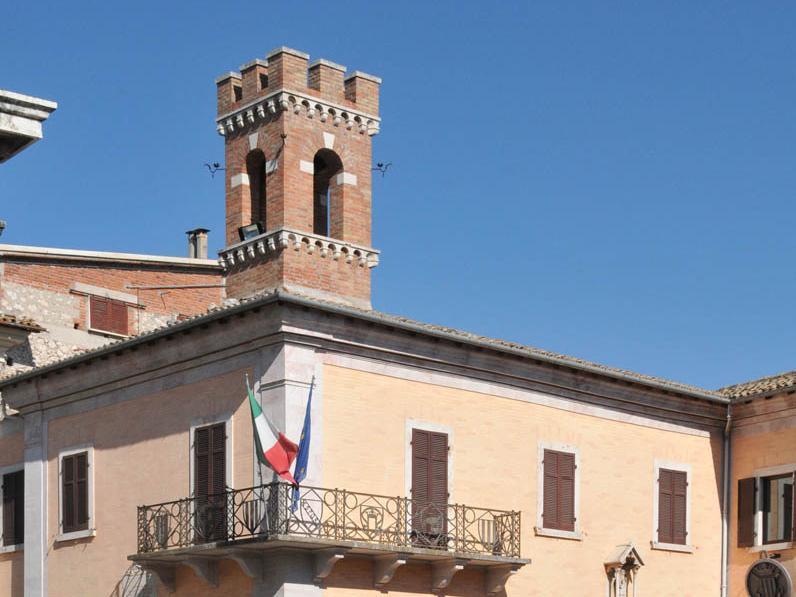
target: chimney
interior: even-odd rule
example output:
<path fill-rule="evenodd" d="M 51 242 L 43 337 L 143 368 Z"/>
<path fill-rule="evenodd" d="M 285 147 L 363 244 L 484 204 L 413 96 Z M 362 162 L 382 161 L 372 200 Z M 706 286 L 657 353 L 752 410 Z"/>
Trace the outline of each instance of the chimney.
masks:
<path fill-rule="evenodd" d="M 202 259 L 207 259 L 208 254 L 207 243 L 207 237 L 208 229 L 198 228 L 186 232 L 188 239 L 188 254 L 189 258 Z"/>

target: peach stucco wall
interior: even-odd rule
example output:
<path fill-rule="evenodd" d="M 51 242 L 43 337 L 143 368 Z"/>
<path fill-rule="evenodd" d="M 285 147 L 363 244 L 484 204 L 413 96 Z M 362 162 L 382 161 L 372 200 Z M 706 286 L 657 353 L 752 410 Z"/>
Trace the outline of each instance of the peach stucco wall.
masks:
<path fill-rule="evenodd" d="M 136 506 L 174 500 L 189 496 L 189 431 L 192 423 L 202 421 L 211 422 L 233 412 L 233 478 L 235 487 L 243 487 L 252 485 L 251 421 L 244 393 L 230 390 L 241 387 L 243 372 L 239 371 L 198 383 L 101 408 L 82 414 L 54 419 L 48 425 L 48 484 L 50 488 L 48 514 L 48 597 L 103 596 L 113 595 L 129 564 L 127 556 L 136 552 Z M 56 543 L 58 530 L 58 455 L 60 451 L 89 444 L 94 446 L 94 492 L 96 537 Z M 190 569 L 180 571 L 179 578 L 193 588 L 194 582 Z M 197 589 L 191 589 L 193 595 L 203 594 Z"/>
<path fill-rule="evenodd" d="M 522 552 L 534 561 L 509 580 L 506 594 L 518 597 L 565 595 L 569 597 L 604 595 L 605 588 L 604 561 L 617 545 L 633 539 L 645 562 L 639 577 L 639 594 L 660 597 L 701 597 L 718 594 L 720 582 L 720 490 L 721 436 L 710 437 L 663 430 L 483 394 L 327 365 L 324 369 L 323 393 L 324 485 L 386 495 L 404 495 L 405 421 L 412 419 L 450 427 L 453 470 L 452 502 L 522 512 Z M 580 451 L 582 541 L 534 536 L 537 498 L 537 457 L 539 441 L 573 445 Z M 691 541 L 695 547 L 693 554 L 652 550 L 654 465 L 656 459 L 691 465 Z M 355 564 L 339 565 L 329 579 L 328 596 L 372 594 L 373 589 L 350 581 Z M 390 595 L 413 595 L 427 591 L 428 583 L 400 572 Z M 455 578 L 450 593 L 466 595 L 482 586 L 482 576 L 462 574 Z"/>
<path fill-rule="evenodd" d="M 23 597 L 23 551 L 17 551 L 10 553 L 0 553 L 0 596 Z M 22 464 L 23 460 L 23 436 L 22 432 L 0 437 L 0 468 Z"/>
<path fill-rule="evenodd" d="M 729 578 L 730 588 L 729 595 L 733 597 L 746 597 L 747 593 L 744 586 L 746 573 L 750 564 L 760 558 L 761 554 L 746 548 L 737 548 L 737 480 L 754 476 L 756 470 L 783 465 L 796 465 L 796 421 L 786 418 L 784 413 L 779 413 L 780 420 L 774 429 L 765 424 L 759 424 L 741 427 L 733 434 L 732 451 L 732 468 L 730 528 L 730 573 Z M 787 549 L 779 552 L 783 564 L 790 568 L 792 577 L 796 571 L 796 549 Z M 792 416 L 795 412 L 791 410 L 788 414 Z"/>

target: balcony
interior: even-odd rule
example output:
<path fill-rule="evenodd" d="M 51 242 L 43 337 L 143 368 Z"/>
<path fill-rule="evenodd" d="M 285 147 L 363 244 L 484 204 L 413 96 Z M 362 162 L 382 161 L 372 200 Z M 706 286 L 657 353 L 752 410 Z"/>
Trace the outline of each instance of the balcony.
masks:
<path fill-rule="evenodd" d="M 455 504 L 419 503 L 410 499 L 304 486 L 298 491 L 288 484 L 274 483 L 207 496 L 138 507 L 138 553 L 129 557 L 156 574 L 170 590 L 174 591 L 174 567 L 181 564 L 191 566 L 200 577 L 214 585 L 218 582 L 214 567 L 215 560 L 227 558 L 237 561 L 246 574 L 256 578 L 264 558 L 286 550 L 309 552 L 314 558 L 314 582 L 324 584 L 335 563 L 346 557 L 367 558 L 373 561 L 373 586 L 383 588 L 390 582 L 397 569 L 409 561 L 426 563 L 432 567 L 432 591 L 446 588 L 455 573 L 467 567 L 483 568 L 487 595 L 500 592 L 509 576 L 529 561 L 520 558 L 520 513 Z"/>

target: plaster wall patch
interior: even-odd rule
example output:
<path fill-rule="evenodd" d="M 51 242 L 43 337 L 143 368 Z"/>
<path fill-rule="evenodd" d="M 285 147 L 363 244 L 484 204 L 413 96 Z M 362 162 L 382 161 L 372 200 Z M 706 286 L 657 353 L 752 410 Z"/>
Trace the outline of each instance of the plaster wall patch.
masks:
<path fill-rule="evenodd" d="M 325 148 L 329 149 L 333 149 L 334 144 L 335 140 L 335 135 L 327 132 L 323 132 L 324 144 Z"/>
<path fill-rule="evenodd" d="M 242 185 L 249 185 L 249 179 L 248 175 L 244 173 L 240 173 L 231 177 L 230 182 L 232 188 Z"/>
<path fill-rule="evenodd" d="M 314 174 L 314 163 L 303 160 L 300 160 L 299 166 L 301 171 L 307 173 Z"/>
<path fill-rule="evenodd" d="M 343 172 L 337 175 L 336 181 L 338 185 L 346 184 L 348 185 L 357 186 L 357 176 L 349 172 Z"/>
<path fill-rule="evenodd" d="M 266 160 L 265 167 L 266 174 L 270 174 L 277 170 L 278 166 L 278 161 L 276 160 Z"/>
<path fill-rule="evenodd" d="M 254 150 L 257 146 L 258 138 L 259 134 L 260 133 L 256 132 L 254 133 L 249 135 L 248 139 L 249 143 L 249 146 L 250 150 Z"/>

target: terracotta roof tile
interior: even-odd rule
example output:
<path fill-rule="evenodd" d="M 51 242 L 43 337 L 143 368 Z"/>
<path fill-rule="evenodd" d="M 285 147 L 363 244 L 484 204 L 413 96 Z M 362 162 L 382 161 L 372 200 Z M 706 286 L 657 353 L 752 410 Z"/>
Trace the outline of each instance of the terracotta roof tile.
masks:
<path fill-rule="evenodd" d="M 44 328 L 31 319 L 10 314 L 0 313 L 0 326 L 9 326 L 35 332 L 45 331 Z"/>
<path fill-rule="evenodd" d="M 750 397 L 758 395 L 775 393 L 796 387 L 796 370 L 762 378 L 725 387 L 717 391 L 723 395 L 733 399 Z"/>

